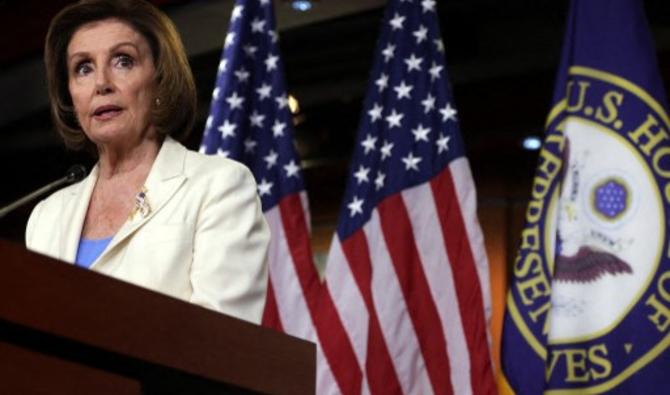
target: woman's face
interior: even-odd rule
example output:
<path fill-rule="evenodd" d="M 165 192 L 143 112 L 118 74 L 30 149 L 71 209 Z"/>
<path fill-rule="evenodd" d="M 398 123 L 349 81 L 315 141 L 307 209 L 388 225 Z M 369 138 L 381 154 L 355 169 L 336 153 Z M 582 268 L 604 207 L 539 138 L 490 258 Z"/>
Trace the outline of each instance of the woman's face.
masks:
<path fill-rule="evenodd" d="M 155 105 L 154 86 L 155 67 L 150 47 L 146 39 L 129 25 L 117 19 L 109 19 L 83 24 L 73 35 L 67 49 L 67 59 L 69 90 L 80 126 L 91 141 L 97 145 L 138 143 L 155 133 L 151 125 L 150 114 L 151 106 Z"/>

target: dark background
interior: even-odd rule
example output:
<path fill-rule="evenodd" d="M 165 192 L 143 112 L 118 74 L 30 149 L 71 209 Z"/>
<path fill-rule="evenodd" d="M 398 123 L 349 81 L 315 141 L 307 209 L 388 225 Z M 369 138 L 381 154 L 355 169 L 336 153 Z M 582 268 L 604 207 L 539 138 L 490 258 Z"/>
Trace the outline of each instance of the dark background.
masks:
<path fill-rule="evenodd" d="M 478 189 L 480 210 L 494 210 L 500 214 L 494 222 L 482 218 L 487 238 L 501 237 L 507 258 L 516 241 L 538 151 L 524 151 L 521 146 L 522 138 L 531 135 L 541 136 L 546 115 L 549 109 L 568 5 L 568 0 L 441 0 L 438 7 L 450 76 L 462 132 Z M 382 19 L 384 2 L 379 0 L 319 0 L 307 14 L 292 10 L 288 1 L 275 1 L 281 44 L 289 91 L 300 101 L 301 111 L 296 117 L 297 144 L 303 160 L 313 219 L 315 252 L 324 254 L 335 225 L 376 42 Z M 0 0 L 0 136 L 1 206 L 62 175 L 72 163 L 93 164 L 92 158 L 65 150 L 52 128 L 48 112 L 41 59 L 43 42 L 49 20 L 68 1 Z M 199 94 L 198 121 L 187 146 L 197 149 L 201 139 L 232 1 L 155 1 L 175 21 L 189 52 Z M 666 0 L 646 0 L 645 4 L 655 37 L 663 80 L 670 83 L 670 3 Z M 21 241 L 32 203 L 0 220 L 0 237 Z"/>

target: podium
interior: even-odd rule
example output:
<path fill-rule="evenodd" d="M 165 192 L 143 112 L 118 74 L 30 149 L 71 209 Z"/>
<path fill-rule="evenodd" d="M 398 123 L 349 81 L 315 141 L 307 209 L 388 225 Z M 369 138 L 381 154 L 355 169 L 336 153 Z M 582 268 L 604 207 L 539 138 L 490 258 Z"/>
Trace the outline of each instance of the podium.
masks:
<path fill-rule="evenodd" d="M 227 394 L 313 394 L 315 390 L 315 348 L 314 344 L 102 275 L 33 253 L 18 245 L 0 239 L 0 394 Z"/>

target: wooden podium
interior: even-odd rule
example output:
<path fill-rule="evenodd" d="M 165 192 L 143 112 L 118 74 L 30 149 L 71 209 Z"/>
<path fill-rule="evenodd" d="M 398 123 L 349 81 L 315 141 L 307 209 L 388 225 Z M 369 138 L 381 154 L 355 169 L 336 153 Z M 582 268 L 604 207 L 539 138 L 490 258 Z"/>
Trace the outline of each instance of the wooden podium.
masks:
<path fill-rule="evenodd" d="M 315 348 L 314 344 L 276 332 L 108 277 L 30 252 L 21 246 L 0 240 L 0 393 L 5 394 L 237 394 L 256 393 L 279 394 L 313 394 L 315 390 Z"/>

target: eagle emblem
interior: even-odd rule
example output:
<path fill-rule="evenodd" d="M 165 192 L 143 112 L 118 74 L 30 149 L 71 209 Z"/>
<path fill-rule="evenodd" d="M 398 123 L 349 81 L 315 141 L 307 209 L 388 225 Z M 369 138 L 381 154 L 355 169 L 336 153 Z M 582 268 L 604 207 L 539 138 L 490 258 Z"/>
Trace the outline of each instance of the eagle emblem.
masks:
<path fill-rule="evenodd" d="M 613 222 L 620 218 L 628 207 L 630 190 L 624 181 L 615 177 L 605 177 L 593 187 L 588 196 L 583 196 L 581 179 L 582 170 L 588 160 L 589 151 L 583 151 L 579 160 L 570 161 L 570 142 L 566 135 L 563 156 L 562 184 L 564 189 L 561 194 L 559 219 L 557 237 L 557 252 L 553 276 L 555 281 L 582 283 L 592 282 L 607 274 L 612 275 L 629 274 L 633 272 L 631 265 L 617 255 L 628 242 L 610 237 L 605 231 L 582 212 L 587 208 L 603 222 Z M 584 198 L 588 199 L 588 204 L 584 204 Z"/>

